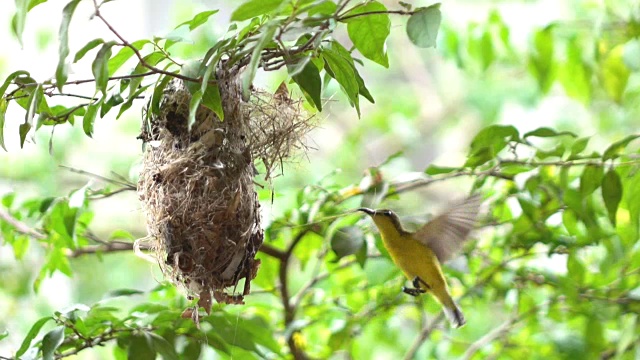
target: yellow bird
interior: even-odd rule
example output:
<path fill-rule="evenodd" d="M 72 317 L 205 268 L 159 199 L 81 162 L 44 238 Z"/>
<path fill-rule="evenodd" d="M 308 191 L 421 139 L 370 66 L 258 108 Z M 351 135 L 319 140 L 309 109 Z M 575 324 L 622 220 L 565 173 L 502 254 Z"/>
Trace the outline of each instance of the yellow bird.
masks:
<path fill-rule="evenodd" d="M 370 215 L 380 232 L 384 245 L 394 262 L 413 283 L 414 288 L 403 287 L 402 291 L 413 296 L 417 296 L 423 293 L 429 292 L 442 304 L 445 314 L 454 327 L 459 327 L 465 324 L 465 319 L 461 311 L 455 303 L 450 294 L 440 264 L 452 258 L 455 253 L 460 249 L 475 224 L 481 200 L 480 195 L 473 195 L 454 205 L 413 233 L 404 230 L 397 215 L 390 210 L 374 210 L 367 208 L 356 209 Z"/>

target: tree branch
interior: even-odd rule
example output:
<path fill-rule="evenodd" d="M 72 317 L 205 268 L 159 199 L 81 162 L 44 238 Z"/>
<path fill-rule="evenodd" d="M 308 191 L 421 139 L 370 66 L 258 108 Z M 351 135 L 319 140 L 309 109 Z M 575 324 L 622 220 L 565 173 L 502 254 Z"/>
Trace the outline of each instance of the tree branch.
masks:
<path fill-rule="evenodd" d="M 93 0 L 95 12 L 95 16 L 101 20 L 109 29 L 125 46 L 130 48 L 134 53 L 140 62 L 141 65 L 148 69 L 153 73 L 166 75 L 190 82 L 201 83 L 203 79 L 198 79 L 185 76 L 178 73 L 170 72 L 156 67 L 151 65 L 144 60 L 144 58 L 137 48 L 134 46 L 115 30 L 111 24 L 101 15 L 99 7 L 97 0 Z"/>
<path fill-rule="evenodd" d="M 408 15 L 412 15 L 416 12 L 414 11 L 400 10 L 382 10 L 378 11 L 372 11 L 359 13 L 355 14 L 340 16 L 336 17 L 336 21 L 343 21 L 354 18 L 362 16 L 367 16 L 381 14 L 391 14 Z"/>
<path fill-rule="evenodd" d="M 45 239 L 47 236 L 43 233 L 37 231 L 14 217 L 4 208 L 0 207 L 0 218 L 9 224 L 14 228 L 16 232 L 33 237 L 40 240 Z"/>

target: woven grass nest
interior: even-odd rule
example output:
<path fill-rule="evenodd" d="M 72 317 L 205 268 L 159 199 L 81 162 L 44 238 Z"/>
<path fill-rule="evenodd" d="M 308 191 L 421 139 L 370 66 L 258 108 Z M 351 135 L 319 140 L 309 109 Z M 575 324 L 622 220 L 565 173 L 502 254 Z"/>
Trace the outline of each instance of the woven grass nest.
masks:
<path fill-rule="evenodd" d="M 255 256 L 263 241 L 259 204 L 254 182 L 257 173 L 254 161 L 261 161 L 267 173 L 259 176 L 267 182 L 289 157 L 305 149 L 303 137 L 312 126 L 311 119 L 302 108 L 300 101 L 294 101 L 285 93 L 278 91 L 275 95 L 254 89 L 248 102 L 243 102 L 237 75 L 217 75 L 225 119 L 221 120 L 213 112 L 201 105 L 197 111 L 195 122 L 190 131 L 187 125 L 191 95 L 181 80 L 172 80 L 164 90 L 159 113 L 143 124 L 141 138 L 146 144 L 142 168 L 138 185 L 138 192 L 146 217 L 148 232 L 148 243 L 165 276 L 185 291 L 190 298 L 199 298 L 198 304 L 210 311 L 212 298 L 223 303 L 244 304 L 244 298 L 250 291 L 250 282 L 257 274 L 259 263 Z M 245 281 L 242 289 L 238 289 L 238 283 L 243 277 Z"/>

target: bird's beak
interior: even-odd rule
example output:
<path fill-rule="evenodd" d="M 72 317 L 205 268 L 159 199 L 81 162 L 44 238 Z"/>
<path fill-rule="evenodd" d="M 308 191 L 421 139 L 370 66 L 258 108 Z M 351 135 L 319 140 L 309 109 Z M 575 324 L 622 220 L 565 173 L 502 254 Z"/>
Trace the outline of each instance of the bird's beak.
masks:
<path fill-rule="evenodd" d="M 363 208 L 365 207 L 356 209 L 356 211 L 360 211 L 365 213 L 371 216 L 373 216 L 375 214 L 375 210 L 373 210 L 369 208 Z"/>

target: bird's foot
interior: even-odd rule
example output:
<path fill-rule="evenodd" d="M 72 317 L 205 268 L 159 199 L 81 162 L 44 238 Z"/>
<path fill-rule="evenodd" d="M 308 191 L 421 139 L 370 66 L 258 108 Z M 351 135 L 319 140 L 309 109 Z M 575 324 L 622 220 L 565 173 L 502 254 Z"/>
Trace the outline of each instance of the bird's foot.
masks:
<path fill-rule="evenodd" d="M 405 293 L 415 297 L 415 296 L 419 296 L 421 294 L 426 292 L 426 290 L 419 288 L 414 288 L 402 287 L 402 291 Z"/>
<path fill-rule="evenodd" d="M 428 290 L 432 289 L 431 288 L 425 281 L 420 278 L 421 277 L 416 276 L 413 280 L 412 283 L 415 288 L 421 288 L 423 287 L 427 289 Z M 422 285 L 424 286 L 421 286 Z"/>
<path fill-rule="evenodd" d="M 427 292 L 427 290 L 431 289 L 431 287 L 419 277 L 415 277 L 412 282 L 414 288 L 401 287 L 403 292 L 412 296 L 419 296 L 419 295 Z"/>

